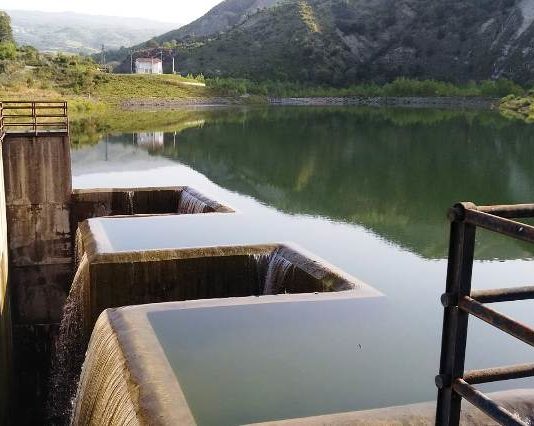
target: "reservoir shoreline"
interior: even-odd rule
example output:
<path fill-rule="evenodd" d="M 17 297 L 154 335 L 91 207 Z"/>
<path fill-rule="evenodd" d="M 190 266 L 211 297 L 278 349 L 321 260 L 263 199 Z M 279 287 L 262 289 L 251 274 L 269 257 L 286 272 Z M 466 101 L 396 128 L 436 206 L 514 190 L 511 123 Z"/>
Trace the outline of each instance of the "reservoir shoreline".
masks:
<path fill-rule="evenodd" d="M 458 108 L 481 109 L 490 109 L 498 107 L 499 99 L 493 98 L 471 97 L 362 97 L 355 96 L 347 97 L 285 97 L 281 98 L 275 97 L 244 97 L 217 97 L 170 99 L 131 99 L 123 102 L 119 105 L 124 109 L 155 108 L 161 109 L 192 106 L 272 105 L 285 106 L 370 106 L 381 107 L 385 106 L 423 108 Z"/>

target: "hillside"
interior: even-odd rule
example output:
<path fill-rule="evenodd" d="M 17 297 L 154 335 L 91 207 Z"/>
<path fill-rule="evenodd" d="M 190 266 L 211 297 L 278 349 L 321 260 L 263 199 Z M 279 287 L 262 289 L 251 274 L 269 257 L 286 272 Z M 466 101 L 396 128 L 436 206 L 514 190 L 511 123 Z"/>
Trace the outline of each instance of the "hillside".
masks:
<path fill-rule="evenodd" d="M 245 77 L 255 79 L 283 79 L 344 85 L 363 80 L 388 81 L 398 76 L 417 78 L 430 78 L 460 82 L 506 77 L 524 84 L 534 82 L 534 49 L 530 46 L 534 32 L 534 0 L 481 0 L 477 1 L 451 0 L 437 2 L 433 0 L 287 0 L 255 13 L 253 8 L 241 15 L 240 22 L 223 33 L 213 34 L 209 37 L 191 37 L 203 28 L 202 22 L 212 22 L 212 27 L 223 28 L 228 24 L 224 13 L 215 14 L 215 9 L 191 25 L 157 38 L 160 42 L 173 37 L 183 37 L 176 54 L 178 69 L 183 73 L 202 73 L 207 76 Z M 218 7 L 229 6 L 231 1 L 221 3 Z"/>
<path fill-rule="evenodd" d="M 249 16 L 264 8 L 268 8 L 279 2 L 285 0 L 224 0 L 198 19 L 184 26 L 165 33 L 149 40 L 146 39 L 132 47 L 134 51 L 157 45 L 174 44 L 200 37 L 205 37 L 225 32 L 244 21 Z M 129 49 L 121 49 L 110 53 L 110 60 L 115 61 L 121 61 L 125 59 L 129 53 Z M 120 71 L 127 72 L 125 67 Z M 123 45 L 127 47 L 132 45 Z"/>
<path fill-rule="evenodd" d="M 11 17 L 13 32 L 15 40 L 19 45 L 31 45 L 42 51 L 54 52 L 58 51 L 74 53 L 92 53 L 99 52 L 103 43 L 107 49 L 117 49 L 123 46 L 132 46 L 178 26 L 176 23 L 165 23 L 142 19 L 79 14 L 67 12 L 58 13 L 18 10 L 6 11 Z"/>
<path fill-rule="evenodd" d="M 534 30 L 534 0 L 487 0 L 472 2 L 453 0 L 438 2 L 431 0 L 296 0 L 287 2 L 249 17 L 226 33 L 213 39 L 202 39 L 179 50 L 177 57 L 180 70 L 210 76 L 229 76 L 262 79 L 276 78 L 338 84 L 345 84 L 360 80 L 386 81 L 401 75 L 409 77 L 461 81 L 507 77 L 526 84 L 533 81 L 534 50 L 530 46 Z"/>
<path fill-rule="evenodd" d="M 282 0 L 225 0 L 217 5 L 203 16 L 195 21 L 176 30 L 171 31 L 154 38 L 159 43 L 169 42 L 173 40 L 180 41 L 189 38 L 202 37 L 216 34 L 224 32 L 241 23 L 249 16 L 262 9 L 269 8 Z"/>

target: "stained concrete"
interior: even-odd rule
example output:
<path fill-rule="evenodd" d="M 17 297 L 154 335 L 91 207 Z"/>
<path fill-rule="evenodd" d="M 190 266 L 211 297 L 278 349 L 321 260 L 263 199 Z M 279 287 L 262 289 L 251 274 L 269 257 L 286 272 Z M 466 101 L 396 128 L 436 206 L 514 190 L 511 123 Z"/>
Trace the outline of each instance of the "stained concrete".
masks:
<path fill-rule="evenodd" d="M 71 232 L 75 232 L 78 224 L 89 218 L 108 216 L 149 214 L 147 215 L 164 214 L 195 213 L 208 213 L 212 212 L 231 213 L 233 209 L 205 196 L 192 188 L 183 186 L 175 187 L 120 188 L 92 189 L 75 189 L 72 194 L 71 221 L 73 228 Z M 200 206 L 201 211 L 193 212 L 187 212 L 187 202 L 192 200 Z"/>
<path fill-rule="evenodd" d="M 329 415 L 260 423 L 254 424 L 254 426 L 374 426 L 402 426 L 406 425 L 435 426 L 435 401 L 417 404 L 345 413 L 338 413 Z M 528 424 L 534 423 L 534 389 L 518 389 L 487 394 L 486 395 L 511 412 L 515 413 Z M 475 407 L 467 402 L 463 402 L 460 425 L 471 426 L 497 426 L 498 424 Z"/>
<path fill-rule="evenodd" d="M 34 134 L 8 134 L 3 143 L 2 161 L 5 195 L 5 206 L 2 192 L 0 202 L 0 214 L 8 213 L 0 219 L 0 232 L 7 229 L 7 237 L 2 240 L 8 247 L 0 251 L 0 289 L 1 322 L 0 327 L 0 372 L 0 401 L 4 403 L 7 383 L 4 372 L 11 370 L 6 366 L 10 357 L 12 339 L 18 379 L 14 385 L 18 401 L 24 401 L 26 410 L 17 410 L 17 423 L 30 425 L 43 419 L 51 355 L 67 295 L 74 275 L 73 240 L 79 222 L 89 218 L 112 215 L 156 214 L 218 212 L 233 212 L 233 210 L 187 187 L 77 190 L 72 191 L 71 180 L 70 143 L 67 132 Z M 8 256 L 10 276 L 8 284 L 6 263 Z M 11 318 L 14 326 L 13 340 L 11 336 Z"/>
<path fill-rule="evenodd" d="M 195 309 L 222 308 L 228 309 L 251 305 L 268 305 L 304 303 L 317 303 L 326 299 L 337 300 L 362 299 L 363 302 L 380 294 L 367 287 L 360 292 L 345 292 L 322 295 L 311 294 L 217 299 L 143 305 L 106 310 L 99 317 L 92 335 L 74 403 L 74 409 L 71 421 L 71 425 L 94 425 L 115 423 L 120 424 L 126 423 L 136 425 L 195 425 L 196 421 L 182 388 L 149 319 L 150 315 L 170 311 Z"/>
<path fill-rule="evenodd" d="M 195 425 L 196 421 L 184 389 L 171 365 L 150 320 L 159 313 L 184 309 L 239 308 L 246 304 L 260 305 L 293 302 L 315 302 L 323 295 L 285 295 L 260 298 L 246 298 L 191 301 L 127 307 L 107 310 L 101 314 L 94 329 L 76 396 L 71 425 L 95 425 L 115 423 L 125 423 L 137 425 Z M 256 425 L 288 426 L 351 425 L 364 426 L 415 425 L 430 426 L 434 425 L 435 402 L 428 402 L 403 406 L 286 420 L 270 421 Z M 534 389 L 520 389 L 487 394 L 493 399 L 528 422 L 534 421 Z M 471 404 L 463 403 L 461 425 L 470 426 L 497 425 Z"/>
<path fill-rule="evenodd" d="M 264 294 L 269 257 L 274 254 L 283 258 L 292 265 L 291 273 L 279 280 L 273 289 L 272 293 L 305 293 L 347 291 L 366 292 L 371 288 L 319 258 L 294 245 L 277 244 L 165 250 L 107 254 L 95 254 L 90 247 L 94 247 L 90 228 L 85 222 L 80 228 L 86 251 L 87 261 L 77 275 L 72 291 L 84 287 L 83 294 L 88 296 L 79 301 L 89 315 L 86 324 L 89 332 L 100 313 L 107 308 L 130 305 L 173 301 L 230 297 L 241 297 Z"/>
<path fill-rule="evenodd" d="M 46 287 L 41 293 L 51 297 L 43 302 L 57 308 L 49 310 L 49 314 L 41 318 L 41 323 L 54 323 L 61 314 L 62 305 L 66 295 L 63 282 L 55 280 L 51 283 L 49 277 L 36 281 L 24 279 L 28 274 L 24 268 L 31 268 L 35 272 L 37 266 L 64 265 L 67 271 L 72 263 L 72 243 L 69 217 L 71 194 L 70 146 L 68 135 L 35 136 L 5 136 L 3 159 L 4 166 L 7 212 L 7 218 L 10 270 L 18 269 L 10 279 L 10 286 L 13 291 L 16 287 L 16 299 L 19 303 L 13 305 L 15 319 L 32 308 L 24 305 L 26 301 L 32 301 L 36 285 Z M 58 291 L 49 291 L 50 287 L 55 287 Z"/>
<path fill-rule="evenodd" d="M 298 247 L 279 244 L 162 250 L 100 254 L 96 250 L 96 241 L 89 224 L 87 220 L 80 225 L 77 237 L 77 252 L 80 263 L 67 302 L 58 340 L 58 357 L 53 374 L 55 388 L 65 390 L 68 398 L 70 388 L 72 393 L 81 367 L 91 332 L 99 315 L 104 309 L 122 306 L 175 301 L 222 298 L 237 298 L 263 295 L 266 291 L 266 283 L 269 279 L 275 283 L 269 287 L 269 293 L 308 293 L 337 292 L 366 295 L 380 295 L 377 291 L 324 261 Z M 65 409 L 66 401 L 53 401 L 54 416 L 61 416 Z M 273 259 L 284 263 L 279 271 L 272 268 Z"/>
<path fill-rule="evenodd" d="M 47 379 L 51 350 L 67 291 L 68 284 L 72 278 L 72 245 L 69 216 L 71 197 L 70 143 L 67 133 L 45 133 L 37 137 L 32 135 L 6 135 L 3 145 L 3 162 L 6 197 L 9 258 L 9 285 L 12 305 L 14 358 L 17 377 L 14 386 L 17 402 L 24 401 L 24 409 L 17 408 L 17 424 L 32 424 L 43 418 Z"/>
<path fill-rule="evenodd" d="M 0 161 L 0 424 L 8 424 L 8 408 L 11 402 L 10 385 L 10 378 L 13 370 L 12 365 L 12 333 L 10 303 L 10 297 L 8 285 L 8 261 L 7 228 L 3 165 Z M 3 147 L 0 143 L 0 156 L 2 155 Z"/>

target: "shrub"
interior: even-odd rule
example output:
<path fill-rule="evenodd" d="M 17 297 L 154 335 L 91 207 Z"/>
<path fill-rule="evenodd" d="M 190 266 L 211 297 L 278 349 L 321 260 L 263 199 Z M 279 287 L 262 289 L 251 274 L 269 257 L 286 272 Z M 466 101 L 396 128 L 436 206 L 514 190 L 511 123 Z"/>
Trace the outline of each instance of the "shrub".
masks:
<path fill-rule="evenodd" d="M 17 53 L 17 49 L 15 44 L 11 42 L 0 42 L 0 60 L 12 60 L 16 59 Z"/>

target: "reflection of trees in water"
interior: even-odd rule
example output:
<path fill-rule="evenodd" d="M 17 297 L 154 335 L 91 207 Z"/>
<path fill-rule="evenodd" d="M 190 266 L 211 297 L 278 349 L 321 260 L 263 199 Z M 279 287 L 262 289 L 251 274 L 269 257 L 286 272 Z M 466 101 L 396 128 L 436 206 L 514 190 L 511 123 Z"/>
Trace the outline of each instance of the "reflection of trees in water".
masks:
<path fill-rule="evenodd" d="M 491 112 L 466 112 L 433 110 L 330 108 L 266 108 L 242 112 L 224 117 L 214 115 L 202 129 L 185 130 L 178 134 L 178 143 L 172 134 L 166 134 L 162 154 L 179 160 L 202 172 L 216 182 L 232 190 L 247 194 L 287 212 L 319 215 L 343 221 L 361 224 L 382 236 L 426 257 L 441 258 L 446 255 L 447 234 L 446 209 L 456 201 L 471 200 L 479 204 L 527 202 L 534 199 L 534 169 L 531 162 L 534 157 L 534 128 L 519 122 L 508 121 Z M 479 242 L 478 257 L 516 258 L 530 255 L 526 245 L 483 235 Z"/>
<path fill-rule="evenodd" d="M 111 134 L 158 132 L 181 132 L 188 128 L 202 127 L 206 120 L 216 120 L 232 114 L 230 110 L 223 111 L 206 109 L 182 109 L 184 110 L 166 111 L 107 111 L 93 115 L 73 116 L 70 121 L 70 132 L 71 146 L 75 149 L 82 146 L 95 145 Z"/>

